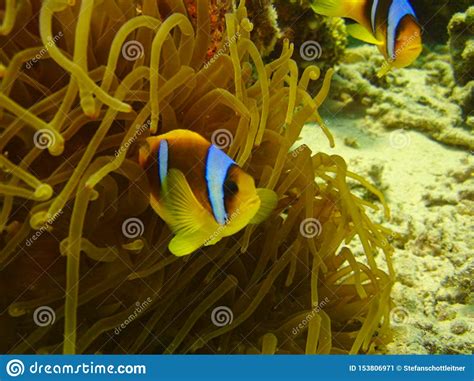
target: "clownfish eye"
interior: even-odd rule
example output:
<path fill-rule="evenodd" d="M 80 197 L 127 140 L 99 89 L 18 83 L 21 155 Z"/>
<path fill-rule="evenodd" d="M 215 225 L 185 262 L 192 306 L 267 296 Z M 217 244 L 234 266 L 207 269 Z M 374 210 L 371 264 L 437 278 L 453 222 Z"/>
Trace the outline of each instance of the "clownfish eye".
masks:
<path fill-rule="evenodd" d="M 231 180 L 228 180 L 224 182 L 224 192 L 225 196 L 231 196 L 236 194 L 239 190 L 237 183 Z"/>

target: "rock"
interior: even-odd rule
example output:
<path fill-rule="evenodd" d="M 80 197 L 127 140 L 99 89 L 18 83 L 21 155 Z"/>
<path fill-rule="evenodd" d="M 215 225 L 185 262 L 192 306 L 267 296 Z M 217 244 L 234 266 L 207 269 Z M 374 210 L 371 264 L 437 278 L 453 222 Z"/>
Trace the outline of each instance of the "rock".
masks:
<path fill-rule="evenodd" d="M 450 327 L 450 331 L 454 334 L 459 335 L 463 334 L 469 330 L 469 326 L 467 322 L 463 320 L 459 320 L 459 319 L 451 323 Z"/>
<path fill-rule="evenodd" d="M 470 7 L 465 13 L 458 13 L 453 16 L 448 26 L 449 42 L 450 53 L 452 57 L 452 62 L 456 79 L 459 84 L 464 85 L 474 79 L 474 7 Z"/>

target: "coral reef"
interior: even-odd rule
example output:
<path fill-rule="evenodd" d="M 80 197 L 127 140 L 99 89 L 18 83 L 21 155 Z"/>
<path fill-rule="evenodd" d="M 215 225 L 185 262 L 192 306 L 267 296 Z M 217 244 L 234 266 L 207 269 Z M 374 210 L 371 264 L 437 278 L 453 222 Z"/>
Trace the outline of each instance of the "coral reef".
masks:
<path fill-rule="evenodd" d="M 470 81 L 474 80 L 474 6 L 467 9 L 465 13 L 458 13 L 453 16 L 448 26 L 449 39 L 448 43 L 450 50 L 456 81 L 461 85 L 465 85 Z"/>
<path fill-rule="evenodd" d="M 281 31 L 278 22 L 278 17 L 276 9 L 274 8 L 272 0 L 252 0 L 247 2 L 248 14 L 250 20 L 252 20 L 254 27 L 251 33 L 251 39 L 263 57 L 268 57 L 275 50 L 275 46 L 278 41 L 282 39 Z"/>
<path fill-rule="evenodd" d="M 257 41 L 268 41 L 272 43 L 263 43 L 259 45 L 272 47 L 276 44 L 277 49 L 272 51 L 275 52 L 281 50 L 284 40 L 288 39 L 295 44 L 295 53 L 293 57 L 301 68 L 314 64 L 324 71 L 329 69 L 341 59 L 347 44 L 347 36 L 344 21 L 338 18 L 328 18 L 315 14 L 310 7 L 310 1 L 306 0 L 301 1 L 273 0 L 254 0 L 249 3 L 249 14 L 256 14 L 261 16 L 253 19 L 255 26 L 255 31 L 259 36 Z M 305 43 L 312 43 L 305 51 Z M 277 14 L 277 20 L 275 21 L 274 14 L 275 10 Z M 278 33 L 274 28 L 278 24 Z M 268 48 L 265 52 L 272 52 Z M 269 14 L 271 17 L 262 17 Z"/>
<path fill-rule="evenodd" d="M 459 0 L 453 1 L 449 0 L 445 0 L 434 3 L 432 0 L 412 0 L 411 2 L 422 25 L 424 30 L 424 40 L 430 43 L 434 43 L 445 42 L 447 38 L 446 34 L 446 30 L 449 22 L 454 13 L 463 11 L 472 4 L 472 0 Z"/>
<path fill-rule="evenodd" d="M 473 218 L 474 214 L 474 156 L 469 152 L 439 144 L 428 136 L 414 131 L 393 131 L 385 130 L 368 133 L 364 116 L 345 112 L 327 120 L 335 137 L 335 154 L 344 157 L 350 167 L 360 175 L 369 179 L 383 191 L 390 205 L 392 218 L 386 226 L 395 231 L 391 241 L 395 249 L 393 257 L 396 279 L 392 293 L 396 306 L 392 311 L 393 341 L 386 347 L 390 354 L 472 354 L 474 337 L 474 316 L 472 308 L 474 299 L 473 275 L 474 269 L 474 257 L 471 252 L 474 242 Z M 302 141 L 312 149 L 319 148 L 322 136 L 313 132 L 310 125 L 302 130 Z M 358 192 L 367 201 L 372 199 L 361 187 L 354 187 L 353 191 Z M 342 144 L 348 137 L 358 142 L 357 148 Z M 353 251 L 356 255 L 362 251 L 355 247 Z M 383 259 L 379 263 L 383 267 Z"/>
<path fill-rule="evenodd" d="M 381 193 L 349 169 L 341 156 L 314 153 L 296 142 L 305 123 L 317 122 L 332 144 L 332 137 L 317 112 L 329 92 L 332 70 L 327 72 L 315 97 L 306 92 L 309 84 L 319 78 L 320 68 L 310 65 L 300 74 L 293 56 L 294 45 L 284 42 L 279 56 L 265 65 L 251 37 L 252 26 L 244 1 L 224 15 L 225 26 L 222 30 L 211 1 L 164 0 L 83 2 L 74 5 L 68 0 L 44 0 L 39 6 L 24 0 L 18 8 L 7 6 L 1 27 L 2 63 L 0 138 L 1 161 L 0 262 L 1 312 L 0 351 L 14 353 L 352 353 L 379 351 L 390 339 L 390 293 L 394 277 L 387 229 L 369 219 L 366 210 L 378 207 L 350 192 L 349 183 L 360 183 L 381 200 L 386 218 L 389 214 Z M 136 161 L 137 149 L 147 136 L 178 128 L 192 129 L 212 141 L 221 133 L 228 142 L 217 139 L 222 149 L 255 178 L 257 185 L 275 190 L 280 199 L 277 209 L 268 220 L 182 259 L 166 251 L 171 233 L 150 206 L 147 177 Z M 348 244 L 360 240 L 363 254 L 356 259 Z M 385 257 L 386 272 L 378 266 L 375 258 Z M 48 312 L 51 319 L 45 321 L 40 313 Z M 227 41 L 225 48 L 216 41 Z"/>
<path fill-rule="evenodd" d="M 449 24 L 448 31 L 450 37 L 448 43 L 456 81 L 458 85 L 454 88 L 452 98 L 462 109 L 466 120 L 466 124 L 474 131 L 474 7 L 470 7 L 465 13 L 459 13 L 454 15 Z"/>
<path fill-rule="evenodd" d="M 333 99 L 327 110 L 334 114 L 338 113 L 344 108 L 365 112 L 368 128 L 379 130 L 385 128 L 392 130 L 405 129 L 418 130 L 445 144 L 460 146 L 474 150 L 474 138 L 465 125 L 467 114 L 463 113 L 462 105 L 465 111 L 469 109 L 470 95 L 460 94 L 455 81 L 448 53 L 432 52 L 424 55 L 414 67 L 397 70 L 382 79 L 377 78 L 376 71 L 382 64 L 382 59 L 375 48 L 369 45 L 349 49 L 334 78 L 333 89 Z"/>

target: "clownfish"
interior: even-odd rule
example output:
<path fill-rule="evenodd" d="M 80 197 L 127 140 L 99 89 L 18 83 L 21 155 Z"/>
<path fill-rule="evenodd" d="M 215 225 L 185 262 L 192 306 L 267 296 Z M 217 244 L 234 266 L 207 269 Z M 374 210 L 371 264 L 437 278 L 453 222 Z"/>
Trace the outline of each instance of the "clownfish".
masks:
<path fill-rule="evenodd" d="M 145 143 L 139 149 L 139 164 L 146 171 L 150 185 L 150 204 L 155 211 L 167 224 L 175 235 L 168 245 L 169 250 L 176 256 L 182 256 L 190 254 L 203 246 L 213 245 L 225 237 L 235 234 L 249 224 L 256 224 L 265 220 L 275 208 L 277 203 L 277 194 L 271 190 L 255 187 L 254 179 L 242 169 L 224 152 L 197 133 L 187 130 L 174 130 L 162 135 L 147 138 Z"/>
<path fill-rule="evenodd" d="M 349 18 L 357 23 L 346 26 L 348 33 L 357 39 L 376 45 L 385 58 L 386 62 L 378 73 L 379 78 L 394 68 L 402 68 L 408 66 L 415 61 L 422 51 L 422 30 L 415 13 L 408 0 L 314 0 L 312 7 L 315 12 L 322 15 Z"/>

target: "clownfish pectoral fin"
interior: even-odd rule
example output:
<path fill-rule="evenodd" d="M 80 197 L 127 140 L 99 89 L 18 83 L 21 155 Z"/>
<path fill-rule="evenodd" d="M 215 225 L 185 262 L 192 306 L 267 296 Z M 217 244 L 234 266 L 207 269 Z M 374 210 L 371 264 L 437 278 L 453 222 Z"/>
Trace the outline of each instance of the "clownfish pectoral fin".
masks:
<path fill-rule="evenodd" d="M 380 78 L 381 78 L 387 74 L 387 73 L 391 71 L 393 67 L 390 63 L 386 62 L 385 61 L 383 65 L 377 73 L 377 77 Z"/>
<path fill-rule="evenodd" d="M 188 255 L 192 253 L 204 245 L 206 241 L 209 236 L 205 233 L 201 232 L 195 232 L 193 233 L 181 233 L 176 235 L 169 243 L 168 248 L 173 255 L 178 256 L 183 256 Z"/>
<path fill-rule="evenodd" d="M 384 41 L 381 41 L 377 40 L 375 36 L 363 26 L 359 24 L 355 24 L 346 25 L 346 29 L 348 33 L 348 34 L 357 39 L 371 44 L 378 45 L 382 45 Z"/>
<path fill-rule="evenodd" d="M 273 191 L 268 189 L 262 188 L 257 188 L 257 194 L 260 199 L 261 203 L 260 202 L 260 207 L 255 216 L 250 220 L 250 224 L 258 224 L 266 220 L 276 207 L 278 202 L 278 198 L 277 194 Z"/>
<path fill-rule="evenodd" d="M 213 220 L 208 211 L 199 203 L 191 189 L 183 173 L 176 169 L 170 169 L 163 185 L 163 196 L 161 201 L 163 209 L 166 211 L 169 221 L 165 221 L 170 225 L 172 232 L 188 235 L 197 231 L 204 231 L 206 226 L 208 227 L 212 226 Z"/>

